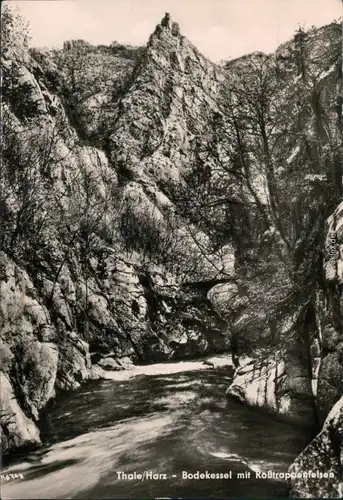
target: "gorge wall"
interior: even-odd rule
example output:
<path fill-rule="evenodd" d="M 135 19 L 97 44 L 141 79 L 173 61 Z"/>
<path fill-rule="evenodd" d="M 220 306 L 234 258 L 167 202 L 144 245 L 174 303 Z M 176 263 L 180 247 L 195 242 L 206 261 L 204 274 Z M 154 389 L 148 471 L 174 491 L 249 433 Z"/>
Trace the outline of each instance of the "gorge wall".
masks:
<path fill-rule="evenodd" d="M 1 418 L 4 452 L 40 443 L 36 425 L 41 411 L 58 390 L 75 390 L 86 379 L 103 377 L 106 369 L 124 369 L 132 364 L 185 358 L 229 350 L 227 321 L 219 316 L 206 296 L 206 283 L 218 279 L 217 267 L 232 274 L 234 258 L 229 244 L 223 257 L 207 255 L 202 248 L 210 248 L 208 236 L 180 216 L 169 192 L 183 182 L 182 177 L 192 160 L 194 137 L 204 135 L 207 125 L 205 117 L 215 108 L 214 95 L 224 72 L 204 58 L 179 32 L 166 15 L 144 48 L 125 47 L 115 43 L 108 47 L 93 47 L 82 41 L 67 42 L 62 51 L 30 51 L 17 39 L 4 32 L 3 81 L 3 137 L 1 183 L 0 323 L 1 332 L 2 400 Z"/>
<path fill-rule="evenodd" d="M 271 411 L 303 426 L 320 426 L 341 395 L 342 363 L 342 189 L 340 25 L 334 24 L 297 35 L 271 55 L 255 53 L 219 66 L 207 60 L 180 32 L 179 26 L 166 14 L 144 47 L 128 47 L 116 43 L 95 47 L 81 40 L 66 42 L 62 50 L 28 49 L 21 39 L 3 29 L 3 137 L 0 182 L 0 307 L 2 400 L 1 419 L 4 452 L 39 444 L 38 415 L 59 390 L 74 390 L 86 379 L 104 377 L 106 369 L 124 369 L 131 364 L 198 356 L 231 349 L 237 370 L 228 393 L 246 403 Z"/>
<path fill-rule="evenodd" d="M 325 421 L 321 431 L 292 465 L 289 472 L 296 473 L 302 470 L 314 471 L 318 470 L 323 473 L 331 472 L 334 478 L 314 479 L 308 478 L 291 479 L 290 484 L 290 496 L 297 498 L 311 498 L 316 497 L 341 498 L 343 494 L 343 388 L 343 358 L 342 354 L 343 342 L 343 290 L 342 286 L 343 278 L 343 237 L 342 233 L 343 215 L 343 207 L 341 203 L 329 218 L 326 229 L 324 273 L 327 290 L 326 300 L 319 310 L 322 314 L 322 326 L 320 330 L 321 345 L 320 362 L 318 373 L 318 388 L 316 396 L 316 407 L 320 422 Z"/>

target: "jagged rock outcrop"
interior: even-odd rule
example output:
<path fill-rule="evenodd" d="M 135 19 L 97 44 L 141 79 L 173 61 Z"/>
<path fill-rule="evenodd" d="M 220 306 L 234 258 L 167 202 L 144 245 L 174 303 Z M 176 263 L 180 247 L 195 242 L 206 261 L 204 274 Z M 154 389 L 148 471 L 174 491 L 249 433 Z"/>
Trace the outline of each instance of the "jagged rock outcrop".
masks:
<path fill-rule="evenodd" d="M 75 390 L 87 379 L 105 376 L 105 371 L 126 368 L 135 363 L 190 357 L 232 348 L 237 368 L 231 393 L 250 405 L 262 407 L 296 421 L 314 422 L 315 414 L 311 381 L 318 373 L 311 351 L 326 338 L 330 344 L 319 370 L 318 393 L 325 415 L 337 395 L 339 368 L 336 356 L 338 315 L 330 327 L 327 321 L 330 308 L 323 307 L 319 316 L 316 307 L 335 295 L 320 284 L 322 240 L 325 220 L 341 196 L 339 138 L 337 131 L 339 63 L 332 57 L 341 30 L 335 24 L 311 32 L 305 44 L 303 34 L 280 47 L 273 57 L 255 53 L 220 67 L 207 60 L 180 32 L 179 26 L 166 15 L 144 47 L 127 47 L 116 43 L 97 47 L 80 40 L 67 42 L 62 50 L 28 50 L 15 39 L 3 56 L 3 160 L 0 173 L 0 326 L 8 397 L 1 411 L 15 418 L 9 429 L 4 450 L 39 441 L 35 427 L 41 411 L 58 390 Z M 270 106 L 261 120 L 261 101 Z M 10 408 L 8 400 L 14 393 L 18 404 Z"/>
<path fill-rule="evenodd" d="M 3 453 L 9 453 L 13 448 L 39 445 L 39 436 L 36 426 L 40 412 L 58 390 L 75 390 L 87 379 L 105 376 L 104 370 L 129 368 L 132 363 L 184 358 L 228 350 L 227 323 L 218 316 L 203 291 L 180 286 L 185 273 L 189 281 L 213 278 L 213 272 L 179 217 L 175 217 L 176 232 L 168 235 L 171 213 L 175 212 L 174 204 L 164 189 L 170 180 L 180 183 L 182 168 L 188 163 L 190 130 L 205 131 L 202 113 L 211 111 L 213 98 L 206 78 L 216 85 L 216 68 L 180 35 L 178 28 L 165 18 L 145 48 L 126 48 L 116 45 L 96 48 L 81 40 L 67 42 L 62 51 L 29 51 L 14 40 L 3 56 L 3 104 L 5 120 L 3 162 L 0 179 L 1 197 L 0 309 L 1 353 L 7 396 L 2 399 L 1 416 L 4 432 Z M 189 109 L 183 98 L 184 92 L 195 101 Z M 199 78 L 194 84 L 191 66 L 197 69 Z M 88 128 L 87 119 L 95 108 L 95 112 Z M 184 75 L 182 67 L 188 61 L 188 73 Z M 103 70 L 99 76 L 94 67 Z M 193 260 L 186 257 L 191 251 Z"/>
<path fill-rule="evenodd" d="M 289 469 L 289 473 L 296 476 L 290 480 L 290 489 L 289 496 L 292 498 L 342 498 L 343 494 L 343 397 L 336 403 L 328 415 L 321 431 L 296 460 Z M 312 473 L 314 477 L 309 476 Z"/>

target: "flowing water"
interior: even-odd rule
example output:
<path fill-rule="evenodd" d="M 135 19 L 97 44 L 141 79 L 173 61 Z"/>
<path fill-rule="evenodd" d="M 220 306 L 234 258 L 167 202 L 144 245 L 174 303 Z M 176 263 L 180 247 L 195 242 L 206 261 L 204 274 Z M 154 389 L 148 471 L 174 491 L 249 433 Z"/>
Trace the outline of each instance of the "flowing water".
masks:
<path fill-rule="evenodd" d="M 181 363 L 116 374 L 113 380 L 93 381 L 74 393 L 60 395 L 52 404 L 42 422 L 42 435 L 46 444 L 41 450 L 28 454 L 6 468 L 3 473 L 21 473 L 24 479 L 7 482 L 2 489 L 2 498 L 24 499 L 62 498 L 105 499 L 109 498 L 204 497 L 248 497 L 281 498 L 288 494 L 285 482 L 258 478 L 256 473 L 270 471 L 285 472 L 295 457 L 309 441 L 309 435 L 301 429 L 276 421 L 271 417 L 255 412 L 235 401 L 226 399 L 225 392 L 231 380 L 230 373 L 220 369 L 206 369 L 199 363 Z M 194 475 L 197 471 L 218 474 L 231 472 L 232 479 L 182 479 L 183 470 Z M 143 475 L 130 480 L 123 475 L 135 473 Z M 151 474 L 160 474 L 159 479 L 149 479 Z M 237 473 L 246 473 L 247 478 L 237 478 Z"/>

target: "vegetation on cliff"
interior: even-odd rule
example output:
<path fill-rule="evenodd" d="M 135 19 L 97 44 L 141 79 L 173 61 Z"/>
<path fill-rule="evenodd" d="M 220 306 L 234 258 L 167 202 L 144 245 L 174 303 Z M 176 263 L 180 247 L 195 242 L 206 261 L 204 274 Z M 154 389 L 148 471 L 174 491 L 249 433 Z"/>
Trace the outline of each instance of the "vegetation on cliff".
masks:
<path fill-rule="evenodd" d="M 2 11 L 2 132 L 0 178 L 0 325 L 6 396 L 1 416 L 7 450 L 28 443 L 39 443 L 36 424 L 39 414 L 58 389 L 76 389 L 83 380 L 102 376 L 101 365 L 121 367 L 129 360 L 143 362 L 193 356 L 232 349 L 238 372 L 231 393 L 250 404 L 264 407 L 298 420 L 323 420 L 337 399 L 342 370 L 341 268 L 337 257 L 334 270 L 323 270 L 323 259 L 327 260 L 326 221 L 333 212 L 337 245 L 341 245 L 341 213 L 334 212 L 342 197 L 342 162 L 341 29 L 338 23 L 298 33 L 271 55 L 254 53 L 221 66 L 211 63 L 181 34 L 178 26 L 166 15 L 144 47 L 110 46 L 93 46 L 82 40 L 67 41 L 61 50 L 28 49 L 28 35 L 19 16 L 5 6 Z M 314 378 L 319 381 L 317 403 L 311 382 Z M 322 358 L 318 377 L 315 363 Z"/>

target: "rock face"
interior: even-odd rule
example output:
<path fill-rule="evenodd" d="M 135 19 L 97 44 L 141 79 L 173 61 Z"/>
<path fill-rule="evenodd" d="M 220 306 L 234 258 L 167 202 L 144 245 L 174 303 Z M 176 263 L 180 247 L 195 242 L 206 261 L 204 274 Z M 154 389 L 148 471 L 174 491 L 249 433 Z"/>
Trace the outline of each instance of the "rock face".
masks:
<path fill-rule="evenodd" d="M 341 200 L 340 114 L 339 85 L 341 66 L 334 53 L 340 42 L 340 25 L 334 24 L 298 36 L 281 46 L 272 57 L 257 52 L 219 67 L 206 59 L 180 32 L 179 26 L 166 15 L 143 47 L 127 47 L 114 42 L 108 46 L 93 46 L 82 40 L 67 41 L 62 50 L 29 50 L 16 37 L 3 39 L 3 138 L 0 177 L 0 307 L 1 357 L 7 395 L 2 402 L 0 419 L 6 435 L 5 453 L 18 446 L 40 442 L 35 425 L 41 411 L 58 390 L 76 390 L 86 379 L 105 377 L 107 371 L 128 368 L 134 363 L 170 360 L 232 350 L 237 369 L 229 393 L 251 405 L 269 410 L 297 422 L 313 423 L 316 418 L 313 387 L 317 386 L 317 403 L 323 419 L 338 398 L 341 373 L 341 269 L 339 261 L 326 265 L 326 282 L 321 271 L 325 220 Z M 342 243 L 339 209 L 332 220 L 327 252 L 332 255 L 333 238 L 337 247 Z"/>
<path fill-rule="evenodd" d="M 307 371 L 299 363 L 298 359 L 289 355 L 288 359 L 282 359 L 282 354 L 273 358 L 260 360 L 240 357 L 240 365 L 236 369 L 233 382 L 227 391 L 227 395 L 249 405 L 274 414 L 294 424 L 306 427 L 315 425 L 314 411 L 315 407 L 311 384 Z"/>
<path fill-rule="evenodd" d="M 341 203 L 329 218 L 326 230 L 324 274 L 327 285 L 327 298 L 326 303 L 322 304 L 323 315 L 322 319 L 321 344 L 322 348 L 320 365 L 318 377 L 318 409 L 322 421 L 325 418 L 333 405 L 342 394 L 343 366 L 343 235 L 342 231 L 343 223 L 343 203 Z"/>
<path fill-rule="evenodd" d="M 11 383 L 6 375 L 1 372 L 1 423 L 2 427 L 1 438 L 1 444 L 2 448 L 5 452 L 9 449 L 20 448 L 24 448 L 28 449 L 36 447 L 41 444 L 38 429 L 30 418 L 28 418 L 18 403 L 14 394 Z"/>
<path fill-rule="evenodd" d="M 117 44 L 95 47 L 82 40 L 66 42 L 62 51 L 30 51 L 18 40 L 6 39 L 3 61 L 4 160 L 0 178 L 0 329 L 2 341 L 1 356 L 5 390 L 0 415 L 4 433 L 3 454 L 15 448 L 40 443 L 36 425 L 41 411 L 58 390 L 75 390 L 87 379 L 105 376 L 105 371 L 130 368 L 133 363 L 180 359 L 229 350 L 228 324 L 217 314 L 202 289 L 183 287 L 183 283 L 213 279 L 217 273 L 203 256 L 197 240 L 179 215 L 169 187 L 183 184 L 182 174 L 192 162 L 192 138 L 206 131 L 206 119 L 215 107 L 214 98 L 223 70 L 208 61 L 180 34 L 178 26 L 165 17 L 145 47 L 127 47 Z M 232 250 L 226 269 L 232 270 L 234 260 Z M 197 230 L 196 234 L 206 242 L 206 235 Z"/>
<path fill-rule="evenodd" d="M 290 496 L 297 498 L 341 498 L 343 494 L 343 402 L 342 393 L 343 367 L 342 348 L 343 344 L 342 273 L 342 235 L 340 231 L 343 221 L 342 203 L 328 219 L 325 251 L 324 273 L 328 288 L 325 300 L 318 300 L 318 306 L 320 321 L 320 340 L 321 344 L 320 361 L 318 373 L 318 386 L 316 404 L 319 420 L 323 421 L 326 417 L 322 430 L 291 466 L 290 472 L 317 471 L 331 475 L 330 477 L 314 478 L 308 478 L 300 477 L 291 481 L 291 487 Z"/>
<path fill-rule="evenodd" d="M 342 165 L 341 152 L 326 162 L 316 162 L 316 167 L 306 155 L 300 140 L 294 147 L 286 161 L 282 160 L 288 148 L 285 143 L 274 157 L 266 148 L 265 153 L 273 162 L 282 164 L 281 168 L 269 169 L 268 164 L 258 180 L 266 195 L 265 199 L 251 184 L 248 188 L 254 195 L 254 202 L 265 206 L 260 222 L 255 220 L 249 227 L 249 234 L 242 235 L 236 262 L 237 283 L 228 290 L 225 303 L 219 304 L 220 309 L 229 308 L 232 337 L 233 356 L 236 361 L 236 372 L 228 394 L 236 397 L 250 405 L 275 412 L 292 420 L 311 426 L 317 421 L 321 424 L 341 394 L 342 367 L 340 354 L 342 337 L 341 237 L 340 232 L 341 205 L 330 218 L 327 229 L 327 219 L 342 197 Z M 313 117 L 326 123 L 324 115 L 331 116 L 332 135 L 339 151 L 342 151 L 340 107 L 337 91 L 342 74 L 337 65 L 340 61 L 327 52 L 325 58 L 324 42 L 331 28 L 325 27 L 317 32 L 299 33 L 291 43 L 282 45 L 276 52 L 275 58 L 281 62 L 275 75 L 270 69 L 269 78 L 272 96 L 270 112 L 287 99 L 290 108 L 296 95 L 302 95 L 303 102 L 319 102 L 323 113 L 319 115 L 312 107 Z M 289 59 L 292 50 L 306 50 L 306 61 L 293 66 Z M 307 83 L 309 77 L 314 78 L 319 65 L 330 62 L 311 91 Z M 331 139 L 325 134 L 320 133 L 317 137 L 323 151 L 330 147 Z M 312 119 L 301 122 L 304 133 L 309 138 L 314 131 Z M 282 71 L 286 82 L 281 96 L 271 82 L 278 81 Z M 293 213 L 288 222 L 286 214 L 280 216 L 281 205 Z M 228 63 L 231 69 L 238 65 L 248 64 L 247 60 Z M 246 140 L 251 140 L 258 163 L 256 151 L 260 145 L 247 135 Z M 293 211 L 307 213 L 301 223 Z M 265 56 L 254 54 L 254 67 Z M 276 151 L 280 145 L 270 139 L 269 144 Z M 270 216 L 267 228 L 264 224 L 266 212 Z M 300 122 L 288 125 L 297 131 Z M 319 184 L 323 192 L 327 189 L 327 195 L 319 195 Z M 327 92 L 318 91 L 325 83 Z M 251 266 L 258 268 L 261 272 L 254 272 Z M 323 273 L 323 257 L 325 253 L 325 268 Z M 297 189 L 294 182 L 303 187 Z"/>
<path fill-rule="evenodd" d="M 317 436 L 295 461 L 288 472 L 299 477 L 290 480 L 290 498 L 342 498 L 343 494 L 343 398 L 341 398 L 334 406 L 327 417 L 322 430 Z M 320 473 L 318 478 L 304 477 L 305 472 Z"/>
<path fill-rule="evenodd" d="M 227 325 L 213 311 L 209 302 L 195 294 L 182 292 L 176 284 L 165 287 L 157 283 L 164 275 L 155 275 L 155 279 L 149 274 L 144 274 L 148 282 L 123 260 L 112 284 L 107 289 L 108 298 L 95 288 L 89 293 L 88 308 L 89 330 L 82 335 L 78 326 L 78 312 L 75 304 L 84 298 L 84 282 L 80 280 L 72 281 L 67 267 L 62 274 L 58 294 L 48 308 L 44 305 L 52 285 L 48 286 L 46 278 L 42 277 L 43 286 L 35 286 L 27 273 L 3 252 L 0 256 L 1 268 L 1 302 L 0 309 L 2 344 L 1 352 L 2 368 L 6 373 L 6 392 L 10 396 L 2 398 L 1 411 L 5 418 L 10 411 L 13 422 L 7 429 L 16 433 L 14 438 L 4 443 L 16 447 L 40 440 L 33 423 L 39 421 L 39 413 L 55 394 L 55 389 L 76 390 L 85 379 L 101 377 L 101 371 L 94 368 L 117 370 L 129 368 L 132 359 L 136 362 L 162 360 L 191 357 L 212 352 L 222 352 L 228 349 Z M 113 309 L 107 304 L 111 297 L 117 301 Z M 21 404 L 9 402 L 13 393 Z"/>
<path fill-rule="evenodd" d="M 243 346 L 243 355 L 239 357 L 233 383 L 228 390 L 228 395 L 236 397 L 247 404 L 283 414 L 295 421 L 305 422 L 307 426 L 313 426 L 316 420 L 322 424 L 333 406 L 342 395 L 343 363 L 342 353 L 343 345 L 342 275 L 342 236 L 339 231 L 343 218 L 342 203 L 329 218 L 325 229 L 325 255 L 323 276 L 324 286 L 318 288 L 313 301 L 312 320 L 307 316 L 306 325 L 312 330 L 309 338 L 308 356 L 300 356 L 297 347 L 293 352 L 287 347 L 287 355 L 274 352 L 273 357 L 276 361 L 269 362 L 264 353 L 262 358 L 245 358 L 244 351 L 248 351 L 246 345 Z M 298 316 L 292 316 L 293 328 L 301 332 L 298 321 L 303 307 L 299 303 Z M 282 404 L 285 393 L 291 404 Z M 289 369 L 286 374 L 284 359 L 288 363 Z M 301 327 L 305 328 L 306 324 L 300 323 Z M 244 339 L 249 339 L 248 333 Z M 278 327 L 282 329 L 281 322 Z M 307 418 L 303 417 L 307 412 Z"/>

